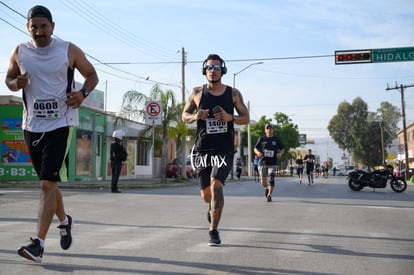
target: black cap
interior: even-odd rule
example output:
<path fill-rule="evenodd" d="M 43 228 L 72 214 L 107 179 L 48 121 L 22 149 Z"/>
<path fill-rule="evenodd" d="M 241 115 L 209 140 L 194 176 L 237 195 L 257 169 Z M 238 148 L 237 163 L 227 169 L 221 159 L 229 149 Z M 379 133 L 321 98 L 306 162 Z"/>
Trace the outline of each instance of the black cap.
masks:
<path fill-rule="evenodd" d="M 49 10 L 45 7 L 40 5 L 37 5 L 33 7 L 28 11 L 27 20 L 38 17 L 42 17 L 48 19 L 48 21 L 52 22 L 52 16 Z"/>
<path fill-rule="evenodd" d="M 270 128 L 274 129 L 273 128 L 273 125 L 271 124 L 266 124 L 265 127 L 265 129 Z"/>

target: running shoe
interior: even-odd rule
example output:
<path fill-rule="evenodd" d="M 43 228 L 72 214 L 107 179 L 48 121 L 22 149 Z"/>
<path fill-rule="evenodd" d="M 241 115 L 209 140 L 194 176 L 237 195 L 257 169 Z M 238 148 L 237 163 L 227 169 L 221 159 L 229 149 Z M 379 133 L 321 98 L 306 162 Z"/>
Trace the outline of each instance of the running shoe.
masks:
<path fill-rule="evenodd" d="M 267 198 L 269 191 L 266 187 L 265 191 L 264 196 Z"/>
<path fill-rule="evenodd" d="M 219 235 L 219 232 L 216 230 L 213 230 L 209 231 L 209 233 L 210 239 L 208 245 L 211 246 L 220 246 L 221 242 Z"/>
<path fill-rule="evenodd" d="M 42 260 L 44 249 L 40 244 L 40 241 L 37 239 L 30 238 L 31 243 L 26 246 L 23 246 L 19 247 L 17 251 L 19 255 L 29 260 L 31 260 L 35 262 L 40 263 Z"/>
<path fill-rule="evenodd" d="M 272 199 L 271 195 L 268 195 L 267 198 L 267 202 L 271 202 L 272 200 Z"/>
<path fill-rule="evenodd" d="M 60 229 L 60 237 L 61 235 L 60 242 L 61 248 L 65 250 L 69 249 L 72 243 L 71 226 L 72 228 L 73 221 L 72 217 L 69 215 L 67 215 L 68 220 L 68 224 L 66 225 L 58 225 L 60 226 L 56 227 Z"/>

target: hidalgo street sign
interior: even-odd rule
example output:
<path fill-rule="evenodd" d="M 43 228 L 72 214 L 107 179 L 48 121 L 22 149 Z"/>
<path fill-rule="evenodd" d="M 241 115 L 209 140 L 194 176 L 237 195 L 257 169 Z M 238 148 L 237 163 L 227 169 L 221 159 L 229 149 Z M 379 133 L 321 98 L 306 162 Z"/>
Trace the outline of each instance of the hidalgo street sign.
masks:
<path fill-rule="evenodd" d="M 400 48 L 393 48 L 375 49 L 353 50 L 345 50 L 335 51 L 335 65 L 347 64 L 368 63 L 400 62 L 407 61 L 414 61 L 414 47 L 404 47 Z"/>
<path fill-rule="evenodd" d="M 399 48 L 379 49 L 373 49 L 372 52 L 372 62 L 374 63 L 387 62 L 395 62 L 410 61 L 414 61 L 414 47 L 407 47 L 403 48 Z"/>

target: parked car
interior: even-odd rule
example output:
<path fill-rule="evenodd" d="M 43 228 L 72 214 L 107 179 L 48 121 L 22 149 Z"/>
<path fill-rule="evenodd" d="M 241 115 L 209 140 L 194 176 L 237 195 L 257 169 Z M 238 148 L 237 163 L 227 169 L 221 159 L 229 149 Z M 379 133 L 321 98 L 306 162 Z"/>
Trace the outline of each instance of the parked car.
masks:
<path fill-rule="evenodd" d="M 181 168 L 179 168 L 178 164 L 177 159 L 175 159 L 170 163 L 169 163 L 167 167 L 166 176 L 169 178 L 175 177 L 175 178 L 179 176 L 181 172 Z M 192 167 L 190 159 L 186 159 L 186 176 L 189 178 L 193 178 L 197 175 L 196 174 Z"/>
<path fill-rule="evenodd" d="M 405 173 L 406 169 L 402 169 L 400 172 L 400 176 L 401 178 L 405 178 Z M 410 168 L 409 171 L 409 178 L 414 175 L 414 169 L 412 168 Z"/>
<path fill-rule="evenodd" d="M 335 176 L 344 176 L 344 171 L 340 169 L 337 168 L 335 172 Z M 333 175 L 333 169 L 330 169 L 328 173 L 330 174 L 328 175 Z"/>
<path fill-rule="evenodd" d="M 349 166 L 345 166 L 345 169 L 343 174 L 344 176 L 348 176 L 349 173 L 355 170 L 355 166 L 353 165 L 347 165 Z"/>

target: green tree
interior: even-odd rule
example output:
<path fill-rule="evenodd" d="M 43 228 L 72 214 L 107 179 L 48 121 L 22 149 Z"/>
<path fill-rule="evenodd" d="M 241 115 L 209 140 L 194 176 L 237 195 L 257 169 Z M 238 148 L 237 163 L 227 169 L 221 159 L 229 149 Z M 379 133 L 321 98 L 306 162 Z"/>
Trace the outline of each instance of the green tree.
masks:
<path fill-rule="evenodd" d="M 157 144 L 161 144 L 161 162 L 160 166 L 161 170 L 161 181 L 166 183 L 167 155 L 167 148 L 170 125 L 174 122 L 178 122 L 181 113 L 179 108 L 177 106 L 175 96 L 172 90 L 163 91 L 158 85 L 154 85 L 150 91 L 150 95 L 148 96 L 140 92 L 133 90 L 128 91 L 123 98 L 123 103 L 121 109 L 121 115 L 132 120 L 143 120 L 145 102 L 151 100 L 160 101 L 162 106 L 162 124 L 159 126 L 154 126 L 156 140 L 161 141 Z M 148 136 L 148 132 L 152 130 L 152 126 L 148 125 L 140 135 Z M 156 152 L 157 147 L 153 146 Z"/>
<path fill-rule="evenodd" d="M 274 132 L 279 136 L 282 141 L 285 148 L 284 153 L 281 158 L 281 161 L 291 160 L 293 156 L 290 151 L 291 148 L 296 148 L 300 145 L 299 140 L 299 135 L 298 126 L 294 124 L 290 118 L 284 113 L 278 112 L 274 114 L 274 118 L 276 122 Z"/>
<path fill-rule="evenodd" d="M 385 150 L 382 145 L 386 148 L 390 144 L 395 137 L 398 130 L 397 125 L 400 118 L 400 114 L 398 108 L 387 102 L 382 102 L 376 112 L 369 112 L 367 104 L 359 96 L 353 100 L 352 105 L 345 101 L 339 104 L 336 115 L 332 117 L 329 123 L 328 128 L 331 136 L 340 148 L 350 152 L 355 162 L 359 162 L 371 167 L 381 164 L 383 160 L 383 154 L 382 150 Z"/>
<path fill-rule="evenodd" d="M 380 106 L 377 110 L 376 115 L 376 119 L 379 121 L 383 128 L 384 140 L 385 145 L 391 144 L 392 140 L 396 138 L 396 133 L 400 130 L 397 125 L 401 118 L 401 113 L 399 108 L 393 105 L 388 102 L 381 102 Z"/>
<path fill-rule="evenodd" d="M 186 123 L 182 122 L 181 117 L 182 110 L 184 106 L 184 102 L 175 106 L 176 110 L 174 112 L 177 117 L 177 121 L 173 122 L 174 126 L 170 128 L 168 133 L 168 137 L 176 140 L 177 152 L 177 163 L 181 168 L 180 173 L 182 177 L 186 177 L 186 138 L 190 133 L 195 132 L 189 130 Z"/>
<path fill-rule="evenodd" d="M 381 142 L 380 129 L 378 121 L 372 120 L 368 118 L 363 128 L 359 128 L 359 131 L 354 134 L 355 139 L 357 140 L 355 148 L 354 147 L 352 155 L 355 161 L 365 164 L 370 167 L 376 166 L 381 164 L 383 160 L 382 159 Z"/>
<path fill-rule="evenodd" d="M 362 125 L 366 121 L 367 111 L 367 106 L 363 100 L 358 97 L 353 101 L 352 105 L 345 101 L 339 104 L 336 115 L 332 117 L 329 123 L 328 128 L 331 136 L 341 149 L 346 150 L 350 152 L 356 148 L 356 141 L 354 136 L 361 128 L 357 125 Z"/>

